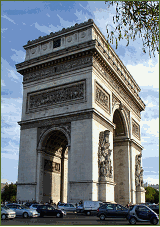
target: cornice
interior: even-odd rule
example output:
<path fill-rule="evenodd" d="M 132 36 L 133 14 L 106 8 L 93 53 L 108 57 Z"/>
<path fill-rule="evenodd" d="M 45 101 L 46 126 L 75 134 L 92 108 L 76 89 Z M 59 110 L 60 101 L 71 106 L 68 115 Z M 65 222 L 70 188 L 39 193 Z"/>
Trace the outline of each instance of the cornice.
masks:
<path fill-rule="evenodd" d="M 44 126 L 56 124 L 58 125 L 62 123 L 72 122 L 73 121 L 87 119 L 95 119 L 95 117 L 100 119 L 101 121 L 106 122 L 106 124 L 110 126 L 111 129 L 115 128 L 115 124 L 113 123 L 95 109 L 93 108 L 89 108 L 91 109 L 86 109 L 81 111 L 77 111 L 71 112 L 64 114 L 60 114 L 55 116 L 39 118 L 31 119 L 18 122 L 18 123 L 21 127 L 21 130 L 31 128 L 36 128 Z"/>
<path fill-rule="evenodd" d="M 18 64 L 16 64 L 16 68 L 19 73 L 23 75 L 26 73 L 39 70 L 43 68 L 45 68 L 49 67 L 53 65 L 72 60 L 74 58 L 81 57 L 81 56 L 83 57 L 87 51 L 95 48 L 95 44 L 96 42 L 95 40 L 91 40 L 80 44 L 69 47 L 47 54 L 28 60 Z"/>
<path fill-rule="evenodd" d="M 29 40 L 26 45 L 22 46 L 25 48 L 23 49 L 26 49 L 36 44 L 38 44 L 44 42 L 51 40 L 49 39 L 58 38 L 60 36 L 65 35 L 69 33 L 77 30 L 84 29 L 84 28 L 94 24 L 94 21 L 91 19 L 90 19 L 87 21 L 79 24 L 77 23 L 73 26 L 67 28 L 63 28 L 63 29 L 59 31 L 54 33 L 52 31 L 49 35 L 41 37 L 41 36 L 37 39 L 31 41 Z"/>
<path fill-rule="evenodd" d="M 138 105 L 139 103 L 139 109 L 140 107 L 141 111 L 145 109 L 145 105 L 141 98 L 140 98 L 138 94 L 130 83 L 126 78 L 122 72 L 120 70 L 115 64 L 113 59 L 106 53 L 102 53 L 102 48 L 100 51 L 99 45 L 100 44 L 96 43 L 96 51 L 94 51 L 93 56 L 101 65 L 103 68 L 99 69 L 101 68 L 96 67 L 96 69 L 100 71 L 100 73 L 106 74 L 105 75 L 107 78 L 106 73 L 106 72 L 111 76 L 112 76 L 113 79 L 118 82 L 125 91 L 126 93 L 126 89 L 128 90 L 127 93 L 129 93 L 131 96 L 132 99 L 133 97 L 136 101 Z M 113 86 L 113 84 L 110 85 Z"/>
<path fill-rule="evenodd" d="M 114 139 L 114 143 L 121 143 L 121 144 L 126 142 L 129 143 L 131 144 L 129 145 L 136 145 L 134 146 L 138 147 L 138 148 L 141 152 L 143 150 L 143 146 L 137 142 L 133 139 L 127 138 L 123 137 L 125 138 L 116 138 Z"/>

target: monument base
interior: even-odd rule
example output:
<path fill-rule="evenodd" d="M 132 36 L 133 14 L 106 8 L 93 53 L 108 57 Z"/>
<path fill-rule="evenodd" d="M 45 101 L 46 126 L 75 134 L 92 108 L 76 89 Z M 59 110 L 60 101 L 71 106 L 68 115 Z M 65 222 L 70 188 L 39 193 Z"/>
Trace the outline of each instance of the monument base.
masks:
<path fill-rule="evenodd" d="M 116 184 L 114 182 L 112 178 L 101 178 L 99 182 L 99 193 L 98 197 L 99 199 L 97 200 L 104 202 L 114 202 L 114 188 Z"/>
<path fill-rule="evenodd" d="M 146 192 L 144 188 L 140 186 L 137 186 L 136 189 L 136 201 L 137 205 L 139 203 L 145 203 L 145 192 Z"/>

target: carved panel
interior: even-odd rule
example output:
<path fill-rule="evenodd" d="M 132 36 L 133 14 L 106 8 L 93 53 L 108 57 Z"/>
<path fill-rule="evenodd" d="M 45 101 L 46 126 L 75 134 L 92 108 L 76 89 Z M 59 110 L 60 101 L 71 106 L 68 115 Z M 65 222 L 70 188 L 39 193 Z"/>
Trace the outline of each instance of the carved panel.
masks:
<path fill-rule="evenodd" d="M 139 139 L 140 139 L 140 125 L 138 123 L 133 120 L 133 117 L 132 120 L 132 134 Z"/>
<path fill-rule="evenodd" d="M 98 162 L 99 174 L 100 180 L 106 180 L 106 178 L 113 178 L 112 171 L 111 158 L 111 154 L 112 150 L 109 149 L 110 144 L 109 141 L 109 136 L 110 132 L 111 131 L 108 130 L 100 132 L 99 136 L 99 140 L 98 157 Z"/>
<path fill-rule="evenodd" d="M 110 113 L 110 96 L 96 81 L 95 84 L 95 102 L 103 108 L 109 113 Z"/>
<path fill-rule="evenodd" d="M 44 162 L 44 171 L 55 172 L 61 173 L 60 172 L 60 163 L 53 162 L 53 161 L 45 159 Z"/>
<path fill-rule="evenodd" d="M 120 102 L 118 98 L 113 94 L 112 95 L 112 112 L 113 110 L 113 109 L 116 104 L 120 104 Z"/>
<path fill-rule="evenodd" d="M 31 111 L 38 108 L 42 107 L 46 107 L 51 106 L 62 103 L 67 104 L 74 101 L 85 101 L 85 81 L 78 81 L 80 82 L 64 85 L 63 85 L 59 87 L 54 87 L 36 92 L 30 93 L 28 95 L 28 104 L 27 111 Z"/>

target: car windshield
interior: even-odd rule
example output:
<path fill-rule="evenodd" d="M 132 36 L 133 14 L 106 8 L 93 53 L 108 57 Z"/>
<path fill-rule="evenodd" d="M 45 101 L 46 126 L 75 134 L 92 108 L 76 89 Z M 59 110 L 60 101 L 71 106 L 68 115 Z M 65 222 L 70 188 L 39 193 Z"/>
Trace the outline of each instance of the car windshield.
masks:
<path fill-rule="evenodd" d="M 22 205 L 20 206 L 24 209 L 30 209 L 30 208 L 24 205 Z"/>
<path fill-rule="evenodd" d="M 1 206 L 2 208 L 6 210 L 11 209 L 9 207 L 5 206 Z"/>

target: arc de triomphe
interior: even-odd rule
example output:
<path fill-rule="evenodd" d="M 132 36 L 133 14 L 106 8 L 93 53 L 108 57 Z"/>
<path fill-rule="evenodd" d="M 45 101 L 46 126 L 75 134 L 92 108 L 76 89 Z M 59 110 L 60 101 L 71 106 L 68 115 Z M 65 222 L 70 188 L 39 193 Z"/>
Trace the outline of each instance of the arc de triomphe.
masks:
<path fill-rule="evenodd" d="M 17 200 L 33 200 L 45 202 L 52 200 L 55 202 L 61 201 L 66 202 L 78 202 L 81 200 L 88 200 L 115 201 L 122 204 L 145 202 L 145 191 L 143 187 L 143 171 L 141 164 L 142 148 L 140 139 L 140 112 L 144 110 L 145 105 L 139 96 L 140 88 L 114 51 L 107 43 L 103 35 L 91 19 L 86 22 L 70 27 L 43 37 L 28 42 L 24 47 L 26 51 L 26 57 L 24 62 L 16 65 L 17 71 L 23 75 L 23 95 L 22 118 L 19 124 L 21 127 L 19 161 L 17 189 Z"/>

